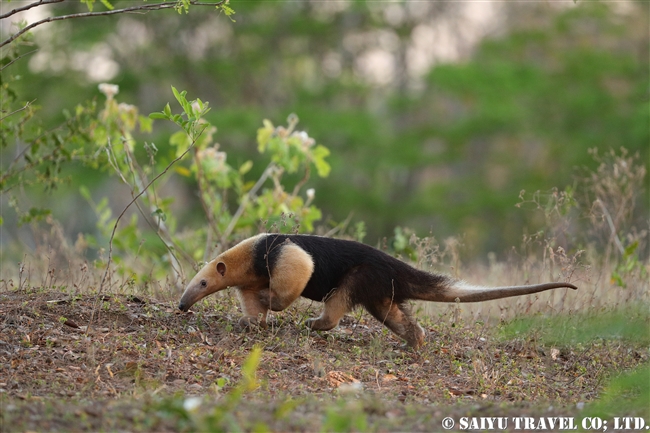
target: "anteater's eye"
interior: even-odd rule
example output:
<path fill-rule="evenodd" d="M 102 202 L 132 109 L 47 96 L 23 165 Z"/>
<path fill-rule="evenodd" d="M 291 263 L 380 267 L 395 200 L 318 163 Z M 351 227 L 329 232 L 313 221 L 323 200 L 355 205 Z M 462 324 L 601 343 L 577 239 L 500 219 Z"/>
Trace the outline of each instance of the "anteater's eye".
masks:
<path fill-rule="evenodd" d="M 207 281 L 205 280 L 201 280 L 200 284 L 203 288 L 207 287 Z"/>

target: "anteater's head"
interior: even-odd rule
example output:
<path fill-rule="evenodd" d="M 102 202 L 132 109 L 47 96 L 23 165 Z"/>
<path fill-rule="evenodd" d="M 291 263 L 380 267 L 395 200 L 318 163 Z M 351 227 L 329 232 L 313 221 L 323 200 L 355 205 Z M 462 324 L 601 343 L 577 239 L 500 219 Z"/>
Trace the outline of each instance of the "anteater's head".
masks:
<path fill-rule="evenodd" d="M 181 298 L 179 305 L 179 309 L 183 311 L 188 311 L 191 306 L 208 295 L 225 289 L 229 287 L 229 282 L 227 276 L 227 265 L 218 258 L 204 266 L 188 284 Z"/>
<path fill-rule="evenodd" d="M 232 287 L 246 285 L 254 285 L 258 286 L 263 282 L 252 270 L 252 261 L 255 245 L 265 235 L 261 234 L 245 240 L 234 247 L 222 253 L 202 268 L 187 286 L 179 304 L 179 309 L 186 311 L 194 304 L 210 294 Z M 266 280 L 268 285 L 268 277 Z"/>

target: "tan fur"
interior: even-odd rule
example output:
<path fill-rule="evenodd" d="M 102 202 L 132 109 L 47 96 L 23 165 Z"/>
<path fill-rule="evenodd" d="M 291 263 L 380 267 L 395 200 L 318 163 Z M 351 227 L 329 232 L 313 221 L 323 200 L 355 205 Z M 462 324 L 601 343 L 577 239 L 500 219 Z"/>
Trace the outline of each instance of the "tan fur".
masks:
<path fill-rule="evenodd" d="M 383 323 L 396 334 L 405 340 L 411 347 L 419 347 L 424 341 L 424 331 L 415 321 L 408 312 L 401 307 L 388 301 L 384 301 L 384 305 L 382 305 L 379 311 L 379 314 L 384 317 Z"/>
<path fill-rule="evenodd" d="M 256 276 L 252 270 L 252 259 L 254 246 L 262 235 L 258 235 L 247 239 L 223 253 L 203 267 L 189 283 L 181 299 L 181 303 L 190 306 L 207 296 L 213 293 L 235 286 L 250 288 L 254 287 L 259 288 L 264 284 L 264 279 Z M 247 309 L 254 312 L 253 316 L 261 312 L 261 306 L 254 306 L 245 295 Z M 217 270 L 217 266 L 221 263 L 225 265 L 226 273 L 222 276 Z M 207 282 L 205 287 L 201 286 L 202 281 Z"/>
<path fill-rule="evenodd" d="M 339 323 L 342 318 L 350 309 L 350 308 L 345 287 L 335 290 L 324 302 L 324 307 L 321 315 L 317 318 L 308 319 L 306 322 L 307 326 L 314 330 L 325 331 L 335 328 Z"/>
<path fill-rule="evenodd" d="M 211 262 L 215 264 L 221 262 L 226 264 L 228 271 L 226 272 L 225 281 L 229 286 L 237 286 L 254 284 L 259 282 L 259 278 L 254 276 L 252 269 L 252 264 L 253 250 L 255 245 L 263 235 L 258 235 L 245 240 L 223 253 Z"/>
<path fill-rule="evenodd" d="M 300 296 L 312 275 L 314 268 L 313 260 L 309 254 L 296 245 L 287 241 L 282 247 L 277 263 L 273 273 L 270 277 L 269 289 L 260 293 L 260 298 L 263 305 L 274 311 L 282 311 L 295 301 Z"/>
<path fill-rule="evenodd" d="M 260 301 L 260 291 L 265 287 L 237 287 L 237 295 L 242 308 L 243 316 L 239 321 L 239 324 L 244 327 L 249 327 L 254 325 L 258 325 L 265 328 L 267 319 L 268 307 L 264 306 Z"/>
<path fill-rule="evenodd" d="M 268 278 L 254 275 L 252 261 L 254 249 L 258 242 L 264 242 L 266 235 L 262 234 L 245 240 L 220 255 L 201 269 L 188 285 L 180 301 L 184 305 L 190 306 L 212 293 L 232 287 L 236 288 L 243 314 L 239 323 L 243 326 L 259 325 L 265 328 L 268 310 L 282 311 L 299 297 L 313 273 L 314 265 L 311 256 L 299 247 L 289 242 L 282 245 L 268 245 L 267 248 L 282 248 L 274 274 Z M 218 271 L 218 266 L 226 270 L 222 276 Z"/>

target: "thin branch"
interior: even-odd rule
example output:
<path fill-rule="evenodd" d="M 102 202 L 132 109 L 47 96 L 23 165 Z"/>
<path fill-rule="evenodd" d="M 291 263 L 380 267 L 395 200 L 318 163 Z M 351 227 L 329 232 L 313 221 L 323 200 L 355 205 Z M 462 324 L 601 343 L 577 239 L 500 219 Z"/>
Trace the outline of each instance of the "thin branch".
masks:
<path fill-rule="evenodd" d="M 296 197 L 300 190 L 306 183 L 309 180 L 310 176 L 310 163 L 308 162 L 306 167 L 304 176 L 303 177 L 295 186 L 293 191 L 291 195 Z"/>
<path fill-rule="evenodd" d="M 334 236 L 337 232 L 344 232 L 352 218 L 354 214 L 354 212 L 350 212 L 345 220 L 341 223 L 337 225 L 333 228 L 324 234 L 323 237 L 330 237 Z"/>
<path fill-rule="evenodd" d="M 17 109 L 10 113 L 0 118 L 0 122 L 9 117 L 19 112 L 26 110 L 30 105 L 36 101 L 37 100 L 32 100 L 34 101 L 28 102 L 24 105 L 26 106 L 20 107 L 22 108 Z"/>
<path fill-rule="evenodd" d="M 144 185 L 147 181 L 146 175 L 133 164 L 134 157 L 128 149 L 128 146 L 124 145 L 126 158 L 131 174 L 132 172 L 134 185 L 128 182 L 119 168 L 116 157 L 112 151 L 112 146 L 109 138 L 106 150 L 109 158 L 109 162 L 124 184 L 128 185 L 131 189 L 131 196 L 134 197 L 136 187 L 145 193 L 145 197 L 152 208 L 156 201 L 149 197 L 148 189 L 149 185 L 145 188 Z M 140 205 L 138 201 L 135 201 L 135 205 L 145 221 L 158 237 L 166 248 L 172 259 L 170 263 L 177 275 L 179 279 L 183 279 L 182 267 L 171 246 L 181 253 L 189 263 L 193 263 L 193 258 L 178 246 L 174 241 L 164 225 L 155 225 Z M 167 238 L 166 240 L 162 235 L 163 233 Z M 122 130 L 122 136 L 126 135 Z"/>
<path fill-rule="evenodd" d="M 25 11 L 30 9 L 36 7 L 46 4 L 60 3 L 66 0 L 39 0 L 38 2 L 32 3 L 22 7 L 14 9 L 7 13 L 2 15 L 0 15 L 0 19 L 4 19 L 9 17 L 17 13 Z"/>
<path fill-rule="evenodd" d="M 34 50 L 27 52 L 13 59 L 8 63 L 4 65 L 0 68 L 0 72 L 1 72 L 6 68 L 10 66 L 14 63 L 22 58 L 34 53 L 38 51 L 38 49 L 34 49 Z"/>
<path fill-rule="evenodd" d="M 197 183 L 199 190 L 199 199 L 208 220 L 209 225 L 216 236 L 219 236 L 219 230 L 218 226 L 215 221 L 211 211 L 210 207 L 206 201 L 207 193 L 203 180 L 204 180 L 202 165 L 197 153 L 195 150 L 194 156 L 194 160 L 197 167 Z M 208 252 L 207 246 L 204 255 L 204 259 L 206 258 L 205 256 Z"/>
<path fill-rule="evenodd" d="M 31 24 L 25 27 L 7 39 L 0 43 L 0 48 L 10 43 L 25 33 L 38 26 L 46 23 L 68 19 L 115 15 L 123 13 L 169 9 L 176 7 L 179 2 L 173 1 L 154 4 L 147 4 L 120 9 L 96 12 L 89 12 L 72 14 L 53 17 L 49 17 Z M 204 3 L 196 1 L 190 1 L 190 4 L 196 6 L 210 6 L 217 7 L 223 4 L 227 0 L 222 0 L 215 3 Z"/>
<path fill-rule="evenodd" d="M 155 225 L 140 207 L 136 201 L 139 210 L 145 220 L 168 250 L 168 252 L 179 269 L 174 269 L 177 273 L 179 279 L 183 280 L 184 276 L 180 262 L 169 244 L 173 246 L 175 250 L 179 251 L 190 264 L 194 263 L 193 258 L 173 241 L 171 234 L 169 232 L 165 223 L 159 220 Z M 135 159 L 135 157 L 124 142 L 124 150 L 126 155 L 130 170 L 133 174 L 134 183 L 138 189 L 142 189 L 144 184 L 148 181 L 147 176 Z M 153 192 L 153 197 L 150 196 L 149 192 L 146 192 L 145 196 L 149 204 L 151 212 L 155 212 L 158 207 L 155 189 L 152 188 Z M 126 136 L 126 134 L 123 130 L 121 135 Z M 136 192 L 132 189 L 131 194 Z"/>
<path fill-rule="evenodd" d="M 615 226 L 610 214 L 604 204 L 600 199 L 596 199 L 596 202 L 601 208 L 605 217 L 611 232 L 611 238 L 622 256 L 625 254 L 625 250 L 617 234 Z"/>
<path fill-rule="evenodd" d="M 131 191 L 131 196 L 134 197 L 135 193 L 135 188 L 140 187 L 141 189 L 143 182 L 139 182 L 136 175 L 133 165 L 129 161 L 133 158 L 125 148 L 125 150 L 130 169 L 133 175 L 135 186 L 128 182 L 119 168 L 115 154 L 112 150 L 112 145 L 109 137 L 107 145 L 105 148 L 107 153 L 109 162 L 124 184 L 130 187 Z M 163 243 L 174 260 L 171 261 L 172 268 L 181 279 L 181 270 L 177 270 L 173 263 L 179 261 L 172 252 L 166 241 L 161 236 L 158 229 L 157 231 L 154 226 L 138 202 L 139 201 L 135 201 L 135 205 L 143 218 L 152 230 L 154 230 L 159 238 Z"/>
<path fill-rule="evenodd" d="M 228 226 L 222 235 L 221 240 L 222 244 L 225 245 L 229 236 L 234 229 L 237 222 L 243 213 L 247 205 L 271 174 L 272 170 L 276 167 L 275 163 L 271 162 L 264 171 L 263 173 L 251 190 L 243 197 L 239 207 L 233 216 Z"/>
<path fill-rule="evenodd" d="M 107 262 L 105 271 L 101 281 L 97 295 L 97 299 L 99 300 L 109 273 L 112 260 L 113 242 L 118 225 L 120 221 L 127 211 L 149 188 L 152 184 L 165 174 L 174 164 L 185 156 L 194 146 L 205 130 L 205 126 L 184 152 L 169 163 L 164 170 L 154 177 L 125 207 L 115 221 L 109 241 L 109 249 Z M 93 308 L 86 332 L 90 332 L 94 319 L 97 308 L 95 304 Z"/>

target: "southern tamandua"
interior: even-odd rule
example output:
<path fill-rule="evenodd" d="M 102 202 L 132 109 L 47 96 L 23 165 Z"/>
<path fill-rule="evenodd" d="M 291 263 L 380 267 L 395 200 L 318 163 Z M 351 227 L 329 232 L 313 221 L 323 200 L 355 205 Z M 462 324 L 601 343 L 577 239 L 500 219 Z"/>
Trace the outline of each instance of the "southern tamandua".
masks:
<path fill-rule="evenodd" d="M 329 330 L 337 326 L 342 317 L 356 306 L 362 305 L 378 320 L 410 345 L 416 347 L 424 342 L 424 332 L 410 314 L 406 304 L 407 300 L 420 300 L 440 302 L 477 302 L 535 293 L 561 287 L 577 289 L 576 285 L 561 282 L 530 285 L 492 288 L 470 285 L 452 278 L 419 270 L 379 250 L 359 242 L 307 235 L 260 234 L 245 240 L 221 254 L 202 268 L 188 285 L 179 303 L 180 310 L 186 311 L 199 300 L 213 293 L 232 287 L 236 289 L 244 316 L 240 320 L 240 325 L 265 327 L 268 310 L 283 311 L 300 296 L 324 303 L 324 309 L 319 317 L 307 320 L 307 326 L 314 330 Z"/>

